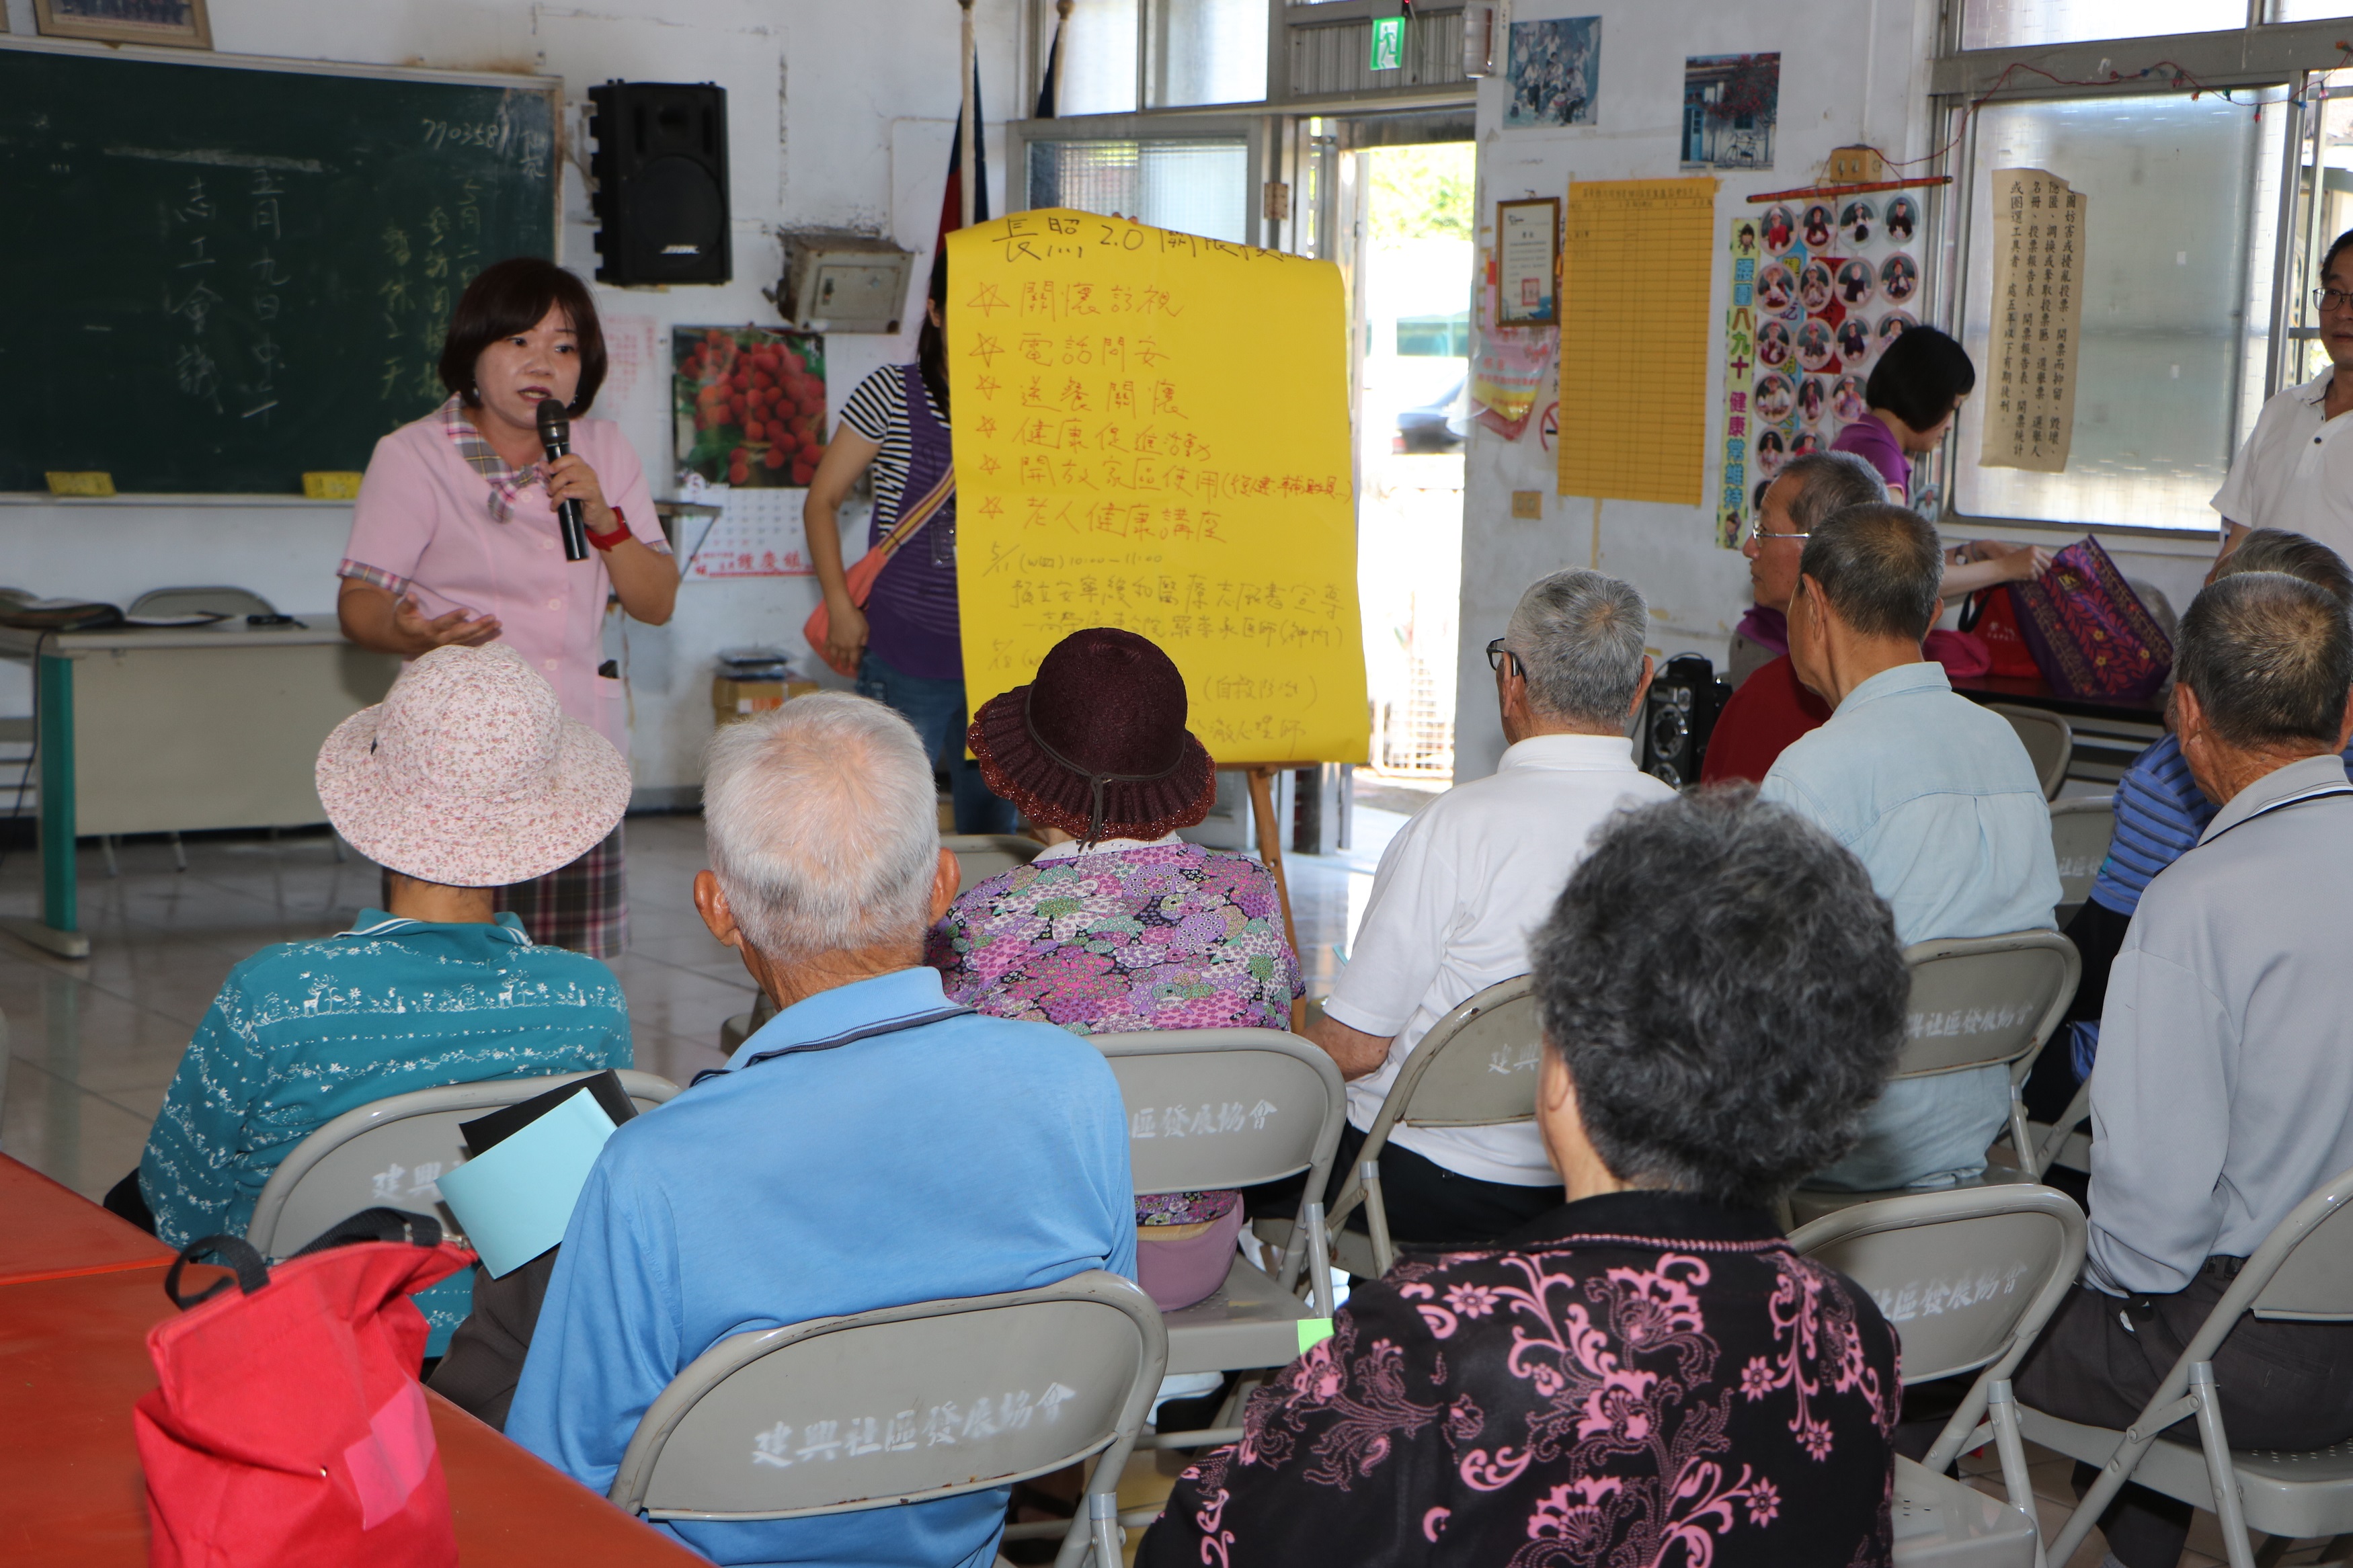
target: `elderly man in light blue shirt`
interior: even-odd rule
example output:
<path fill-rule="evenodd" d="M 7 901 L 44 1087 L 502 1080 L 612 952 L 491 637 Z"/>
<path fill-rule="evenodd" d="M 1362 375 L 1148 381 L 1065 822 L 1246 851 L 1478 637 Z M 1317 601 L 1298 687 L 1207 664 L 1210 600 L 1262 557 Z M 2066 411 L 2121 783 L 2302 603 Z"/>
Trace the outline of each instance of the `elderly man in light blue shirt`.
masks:
<path fill-rule="evenodd" d="M 1883 504 L 1852 507 L 1822 521 L 1807 539 L 1788 616 L 1791 660 L 1800 681 L 1834 706 L 1830 721 L 1781 752 L 1759 792 L 1816 822 L 1862 861 L 1905 944 L 2051 928 L 2060 889 L 2048 810 L 2034 767 L 2012 728 L 1999 716 L 1953 693 L 1940 665 L 1921 659 L 1921 644 L 1938 610 L 1943 560 L 1934 529 L 1910 510 Z M 1853 1190 L 1947 1185 L 1978 1173 L 2010 1110 L 2009 1072 L 1998 1066 L 1892 1082 L 1868 1117 L 1862 1144 L 1813 1184 Z"/>
<path fill-rule="evenodd" d="M 1095 1268 L 1134 1277 L 1135 1246 L 1126 1119 L 1112 1068 L 1094 1046 L 1050 1025 L 990 1018 L 949 1003 L 922 953 L 926 929 L 955 898 L 958 868 L 939 845 L 930 760 L 911 726 L 880 703 L 822 693 L 723 730 L 712 744 L 704 805 L 712 865 L 694 885 L 697 909 L 781 1010 L 731 1058 L 727 1071 L 619 1129 L 606 1144 L 573 1212 L 512 1405 L 506 1435 L 595 1490 L 607 1490 L 639 1419 L 670 1380 L 715 1342 L 733 1334 L 876 1308 L 1044 1286 Z M 985 1568 L 994 1560 L 1008 1493 L 994 1489 L 931 1502 L 782 1521 L 678 1520 L 659 1526 L 721 1564 L 908 1564 Z M 845 1495 L 858 1495 L 860 1458 L 899 1442 L 945 1445 L 988 1430 L 986 1396 L 958 1417 L 955 1405 L 770 1427 L 741 1462 L 836 1466 Z"/>

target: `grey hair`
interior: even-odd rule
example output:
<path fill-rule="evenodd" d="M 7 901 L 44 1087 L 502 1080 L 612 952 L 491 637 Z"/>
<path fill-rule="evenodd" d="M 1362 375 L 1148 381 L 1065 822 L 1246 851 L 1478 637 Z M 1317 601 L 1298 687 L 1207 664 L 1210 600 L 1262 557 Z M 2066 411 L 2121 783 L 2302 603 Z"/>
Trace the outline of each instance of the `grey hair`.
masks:
<path fill-rule="evenodd" d="M 2335 748 L 2353 682 L 2353 635 L 2343 603 L 2320 585 L 2284 573 L 2253 571 L 2221 577 L 2200 592 L 2181 619 L 2175 669 L 2177 682 L 2193 691 L 2216 734 L 2228 744 L 2247 748 L 2310 742 Z"/>
<path fill-rule="evenodd" d="M 1523 595 L 1507 625 L 1504 644 L 1524 669 L 1531 706 L 1544 717 L 1607 728 L 1623 725 L 1640 686 L 1650 614 L 1641 595 L 1630 584 L 1597 572 L 1578 569 L 1557 572 L 1533 584 Z"/>
<path fill-rule="evenodd" d="M 707 746 L 703 801 L 707 847 L 712 870 L 748 942 L 771 961 L 797 961 L 823 952 L 920 942 L 930 920 L 930 900 L 940 848 L 935 785 L 930 758 L 910 723 L 894 710 L 865 698 L 821 691 L 721 728 Z"/>
<path fill-rule="evenodd" d="M 1701 790 L 1616 816 L 1604 826 L 1531 944 L 1533 983 L 1546 1040 L 1571 1074 L 1584 1131 L 1610 1173 L 1632 1184 L 1694 1193 L 1730 1205 L 1762 1206 L 1852 1149 L 1904 1041 L 1910 982 L 1891 913 L 1859 861 L 1820 829 L 1741 784 Z"/>
<path fill-rule="evenodd" d="M 1842 509 L 1813 526 L 1800 559 L 1800 575 L 1815 580 L 1831 607 L 1857 635 L 1922 641 L 1940 612 L 1944 565 L 1941 547 L 1934 528 L 1914 510 L 1880 503 Z"/>
<path fill-rule="evenodd" d="M 2216 569 L 2216 580 L 2242 573 L 2267 572 L 2294 575 L 2324 589 L 2341 603 L 2353 606 L 2353 576 L 2334 550 L 2301 533 L 2269 527 L 2250 530 Z"/>
<path fill-rule="evenodd" d="M 1797 532 L 1810 533 L 1824 519 L 1849 507 L 1883 503 L 1889 499 L 1883 477 L 1862 458 L 1844 452 L 1812 452 L 1790 460 L 1783 466 L 1779 478 L 1797 479 L 1798 488 L 1788 511 Z"/>

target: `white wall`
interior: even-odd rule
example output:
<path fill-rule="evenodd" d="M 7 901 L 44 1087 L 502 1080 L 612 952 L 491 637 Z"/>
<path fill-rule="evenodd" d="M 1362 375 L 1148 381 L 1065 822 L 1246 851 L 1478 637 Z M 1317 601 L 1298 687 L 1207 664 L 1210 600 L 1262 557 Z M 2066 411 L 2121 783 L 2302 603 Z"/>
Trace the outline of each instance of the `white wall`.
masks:
<path fill-rule="evenodd" d="M 664 356 L 671 324 L 775 324 L 777 314 L 758 290 L 778 276 L 777 230 L 827 226 L 888 231 L 911 249 L 929 251 L 957 102 L 958 6 L 945 0 L 602 0 L 593 7 L 510 0 L 384 0 L 366 5 L 304 0 L 210 0 L 215 47 L 225 53 L 555 75 L 565 79 L 570 150 L 559 260 L 586 278 L 595 268 L 581 120 L 587 88 L 608 79 L 715 82 L 728 89 L 735 281 L 728 286 L 596 290 L 603 313 L 651 319 Z M 122 603 L 152 586 L 217 582 L 248 586 L 297 613 L 332 605 L 349 507 L 227 499 L 219 505 L 9 500 L 0 504 L 0 584 Z M 641 801 L 670 800 L 699 777 L 698 751 L 709 731 L 711 658 L 720 647 L 768 642 L 809 660 L 797 629 L 817 601 L 812 580 L 760 579 L 685 585 L 669 627 L 628 627 L 636 770 Z M 601 399 L 595 412 L 622 423 L 662 497 L 673 465 L 665 377 L 649 374 L 623 400 Z M 976 13 L 985 105 L 994 121 L 1017 110 L 1017 0 L 979 0 Z M 833 411 L 868 371 L 913 357 L 913 331 L 898 338 L 838 333 L 827 342 Z M 0 711 L 27 711 L 21 666 L 1 665 Z M 1003 211 L 1002 138 L 987 136 L 994 210 Z M 11 28 L 33 32 L 28 0 L 6 0 Z M 928 273 L 928 256 L 915 267 L 915 290 Z"/>
<path fill-rule="evenodd" d="M 1774 170 L 1765 173 L 1720 171 L 1711 328 L 1707 465 L 1702 495 L 1713 496 L 1720 477 L 1722 319 L 1729 299 L 1730 269 L 1720 238 L 1729 217 L 1759 211 L 1748 195 L 1811 184 L 1833 147 L 1870 143 L 1900 159 L 1930 152 L 1926 65 L 1934 43 L 1935 0 L 1820 0 L 1808 5 L 1736 7 L 1699 0 L 1517 0 L 1514 21 L 1598 14 L 1604 17 L 1598 126 L 1581 129 L 1503 130 L 1506 84 L 1492 78 L 1479 86 L 1480 212 L 1491 226 L 1493 202 L 1525 195 L 1564 196 L 1569 180 L 1679 176 L 1682 74 L 1684 57 L 1779 50 L 1782 68 Z M 1636 584 L 1653 607 L 1655 652 L 1701 651 L 1722 666 L 1729 634 L 1751 601 L 1745 558 L 1715 543 L 1709 509 L 1613 500 L 1595 501 L 1556 495 L 1555 454 L 1541 445 L 1534 424 L 1517 443 L 1476 426 L 1467 464 L 1456 744 L 1458 780 L 1491 773 L 1504 747 L 1483 646 L 1503 629 L 1519 594 L 1531 580 L 1564 567 L 1595 565 Z M 2215 548 L 2211 537 L 2178 541 L 2114 536 L 2102 539 L 2126 574 L 2153 582 L 2185 608 Z M 1529 489 L 1545 497 L 1541 521 L 1510 517 L 1511 491 Z M 2054 547 L 2081 532 L 2010 532 Z"/>

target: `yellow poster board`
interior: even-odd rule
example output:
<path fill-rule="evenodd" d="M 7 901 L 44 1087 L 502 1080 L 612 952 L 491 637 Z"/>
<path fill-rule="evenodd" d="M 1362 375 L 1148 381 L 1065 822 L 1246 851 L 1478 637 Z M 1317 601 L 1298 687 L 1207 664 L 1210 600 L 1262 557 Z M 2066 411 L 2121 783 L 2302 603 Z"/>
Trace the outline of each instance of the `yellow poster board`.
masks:
<path fill-rule="evenodd" d="M 946 326 L 957 492 L 958 578 L 966 688 L 972 707 L 1032 679 L 1043 655 L 1069 633 L 1096 625 L 1123 627 L 1154 639 L 1187 677 L 1190 727 L 1219 764 L 1364 761 L 1369 730 L 1358 604 L 1346 380 L 1346 321 L 1340 275 L 1334 265 L 1063 209 L 1025 212 L 951 234 Z"/>
<path fill-rule="evenodd" d="M 1715 178 L 1572 182 L 1566 222 L 1558 417 L 1557 484 L 1559 494 L 1702 505 L 1708 414 L 1706 397 L 1710 326 L 1707 310 L 1715 250 Z"/>

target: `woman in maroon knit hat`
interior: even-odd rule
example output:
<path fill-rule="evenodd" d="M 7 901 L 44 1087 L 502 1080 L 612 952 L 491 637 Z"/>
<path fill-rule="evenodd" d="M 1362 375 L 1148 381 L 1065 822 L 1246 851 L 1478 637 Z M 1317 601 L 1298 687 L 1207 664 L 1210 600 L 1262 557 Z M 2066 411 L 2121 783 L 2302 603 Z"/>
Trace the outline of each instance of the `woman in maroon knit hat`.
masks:
<path fill-rule="evenodd" d="M 1216 800 L 1214 763 L 1187 728 L 1184 678 L 1157 645 L 1134 633 L 1104 626 L 1073 633 L 1047 654 L 1033 682 L 1006 692 L 981 708 L 966 737 L 989 789 L 1018 805 L 1050 845 L 1034 862 L 980 883 L 963 895 L 933 932 L 928 959 L 942 971 L 948 997 L 992 1016 L 1051 1022 L 1078 1034 L 1210 1027 L 1289 1028 L 1290 1003 L 1302 990 L 1297 960 L 1284 935 L 1274 879 L 1257 860 L 1183 842 L 1176 830 L 1200 823 Z M 1238 1192 L 1163 1194 L 1137 1199 L 1140 1284 L 1166 1310 L 1206 1299 L 1223 1282 L 1245 1216 Z"/>

